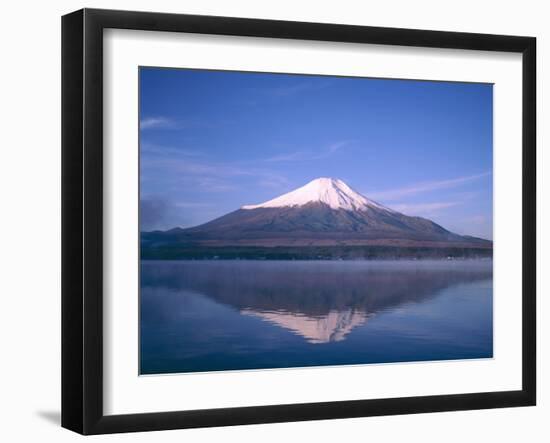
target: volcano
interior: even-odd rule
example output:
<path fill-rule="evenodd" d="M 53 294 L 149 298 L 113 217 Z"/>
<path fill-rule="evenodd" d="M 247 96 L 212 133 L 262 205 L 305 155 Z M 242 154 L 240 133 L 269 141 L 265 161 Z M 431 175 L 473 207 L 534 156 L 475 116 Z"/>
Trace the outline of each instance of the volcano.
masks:
<path fill-rule="evenodd" d="M 141 233 L 142 257 L 161 258 L 195 257 L 206 257 L 219 251 L 225 259 L 224 252 L 231 250 L 230 258 L 239 258 L 238 248 L 243 248 L 245 258 L 249 258 L 246 252 L 254 250 L 262 256 L 273 258 L 282 252 L 285 258 L 308 258 L 315 257 L 330 258 L 350 258 L 348 254 L 356 258 L 376 256 L 381 252 L 403 256 L 418 254 L 418 251 L 431 251 L 437 255 L 463 256 L 478 255 L 486 256 L 492 254 L 492 242 L 484 239 L 453 233 L 429 219 L 406 215 L 376 202 L 355 191 L 341 180 L 332 178 L 318 178 L 295 190 L 260 204 L 245 205 L 239 209 L 204 224 L 191 228 Z"/>

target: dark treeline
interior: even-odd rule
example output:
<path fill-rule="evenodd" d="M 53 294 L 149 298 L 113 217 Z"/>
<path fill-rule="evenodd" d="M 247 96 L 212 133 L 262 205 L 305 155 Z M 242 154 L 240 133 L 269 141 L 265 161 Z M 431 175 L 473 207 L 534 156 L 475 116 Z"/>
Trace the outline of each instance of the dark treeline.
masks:
<path fill-rule="evenodd" d="M 443 248 L 381 246 L 330 246 L 274 247 L 212 247 L 170 246 L 148 247 L 142 245 L 141 252 L 141 259 L 159 260 L 195 259 L 200 260 L 263 260 L 361 260 L 384 259 L 392 260 L 401 259 L 459 259 L 492 258 L 492 249 L 478 248 L 443 247 Z"/>

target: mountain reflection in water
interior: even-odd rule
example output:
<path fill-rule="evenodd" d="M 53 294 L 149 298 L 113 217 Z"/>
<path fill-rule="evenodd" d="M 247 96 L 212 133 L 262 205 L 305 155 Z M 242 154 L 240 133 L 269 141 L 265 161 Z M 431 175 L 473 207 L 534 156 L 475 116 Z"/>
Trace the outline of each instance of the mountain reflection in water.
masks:
<path fill-rule="evenodd" d="M 255 311 L 251 309 L 244 309 L 240 312 L 245 315 L 250 315 L 287 329 L 305 338 L 310 343 L 325 343 L 343 340 L 348 333 L 356 326 L 363 324 L 367 320 L 368 314 L 362 311 L 356 311 L 352 309 L 340 311 L 331 311 L 325 315 L 317 317 L 309 317 L 302 314 L 282 311 Z"/>
<path fill-rule="evenodd" d="M 234 309 L 242 315 L 260 319 L 267 323 L 283 328 L 303 338 L 309 343 L 320 344 L 345 340 L 354 328 L 365 324 L 378 313 L 395 310 L 402 306 L 423 302 L 436 296 L 444 289 L 463 284 L 492 279 L 492 261 L 478 261 L 449 262 L 443 261 L 357 262 L 312 261 L 308 262 L 250 261 L 204 261 L 142 262 L 141 283 L 142 293 L 162 289 L 181 294 L 199 294 L 217 303 Z"/>

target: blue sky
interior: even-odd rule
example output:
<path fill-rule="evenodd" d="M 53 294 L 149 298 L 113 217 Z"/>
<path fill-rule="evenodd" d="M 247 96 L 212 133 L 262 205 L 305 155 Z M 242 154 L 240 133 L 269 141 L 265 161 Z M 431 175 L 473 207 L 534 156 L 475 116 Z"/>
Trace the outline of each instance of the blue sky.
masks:
<path fill-rule="evenodd" d="M 459 83 L 194 70 L 140 68 L 140 169 L 141 229 L 147 230 L 198 225 L 248 204 L 257 204 L 299 187 L 318 177 L 340 178 L 366 196 L 405 214 L 424 216 L 455 232 L 492 239 L 492 85 Z"/>

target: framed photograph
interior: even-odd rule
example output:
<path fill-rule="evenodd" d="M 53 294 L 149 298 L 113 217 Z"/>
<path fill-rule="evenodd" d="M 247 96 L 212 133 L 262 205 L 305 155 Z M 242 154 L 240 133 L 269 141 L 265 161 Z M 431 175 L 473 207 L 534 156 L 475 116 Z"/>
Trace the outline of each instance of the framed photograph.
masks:
<path fill-rule="evenodd" d="M 62 426 L 83 434 L 93 434 L 536 405 L 536 325 L 535 38 L 236 18 L 84 9 L 62 17 L 62 159 L 63 163 Z"/>

